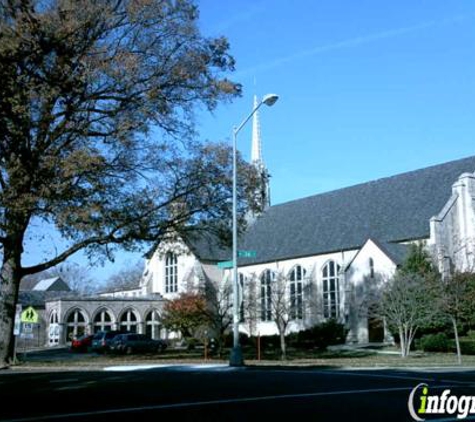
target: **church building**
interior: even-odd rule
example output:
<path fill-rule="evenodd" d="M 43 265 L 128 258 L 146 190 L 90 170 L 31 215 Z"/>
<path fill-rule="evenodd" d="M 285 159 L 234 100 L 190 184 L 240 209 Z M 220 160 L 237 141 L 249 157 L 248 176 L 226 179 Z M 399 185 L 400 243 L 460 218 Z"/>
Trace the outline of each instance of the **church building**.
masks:
<path fill-rule="evenodd" d="M 268 172 L 263 160 L 259 116 L 257 111 L 253 117 L 251 161 L 258 168 L 266 187 L 256 194 L 266 207 L 262 214 L 250 217 L 249 226 L 238 242 L 238 250 L 256 251 L 238 259 L 240 294 L 241 331 L 249 335 L 270 335 L 278 332 L 272 317 L 271 298 L 279 284 L 283 282 L 290 321 L 288 331 L 297 331 L 332 318 L 344 323 L 349 331 L 347 341 L 361 343 L 385 341 L 388 337 L 381 322 L 370 318 L 364 308 L 365 291 L 368 281 L 389 279 L 404 260 L 410 243 L 422 242 L 436 259 L 441 273 L 446 275 L 455 269 L 462 271 L 473 269 L 475 246 L 475 157 L 466 158 L 272 206 L 268 181 Z M 142 281 L 132 292 L 118 292 L 81 303 L 55 301 L 46 306 L 55 318 L 55 324 L 72 324 L 80 307 L 90 308 L 90 326 L 94 326 L 94 315 L 104 318 L 103 312 L 111 309 L 107 327 L 119 328 L 128 324 L 133 316 L 136 331 L 148 333 L 148 327 L 154 327 L 154 336 L 168 335 L 158 326 L 164 300 L 172 299 L 204 282 L 211 282 L 218 287 L 231 284 L 231 269 L 220 263 L 231 260 L 231 250 L 222 246 L 212 235 L 204 234 L 190 242 L 163 241 L 146 261 Z M 75 329 L 69 327 L 65 334 Z M 132 312 L 139 305 L 140 311 Z"/>
<path fill-rule="evenodd" d="M 334 317 L 349 328 L 348 342 L 383 341 L 387 336 L 380 321 L 374 321 L 364 309 L 365 290 L 367 283 L 376 278 L 389 279 L 404 260 L 410 243 L 423 242 L 435 258 L 443 275 L 455 269 L 463 271 L 473 268 L 475 229 L 475 156 L 272 206 L 268 187 L 259 193 L 267 207 L 261 215 L 255 217 L 238 242 L 238 250 L 256 252 L 250 257 L 238 258 L 240 294 L 241 331 L 249 335 L 264 335 L 277 334 L 277 328 L 272 316 L 272 296 L 278 280 L 284 278 L 290 320 L 289 331 L 300 330 Z M 143 289 L 160 293 L 166 299 L 170 299 L 189 288 L 190 282 L 208 279 L 218 284 L 231 283 L 232 269 L 220 269 L 218 262 L 231 259 L 231 251 L 221 248 L 212 236 L 203 236 L 197 242 L 181 243 L 163 243 L 147 262 L 143 280 Z M 262 157 L 262 147 L 258 112 L 253 117 L 251 160 L 268 182 L 268 173 Z"/>

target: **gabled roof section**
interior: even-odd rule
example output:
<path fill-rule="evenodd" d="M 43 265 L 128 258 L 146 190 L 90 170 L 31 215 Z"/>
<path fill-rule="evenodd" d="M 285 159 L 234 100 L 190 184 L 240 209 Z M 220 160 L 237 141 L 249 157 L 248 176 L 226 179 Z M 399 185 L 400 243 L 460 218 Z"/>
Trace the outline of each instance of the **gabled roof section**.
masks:
<path fill-rule="evenodd" d="M 200 231 L 202 232 L 192 233 L 186 238 L 185 242 L 195 256 L 201 261 L 208 261 L 215 262 L 228 260 L 231 256 L 231 249 L 220 239 L 218 235 L 208 231 Z"/>
<path fill-rule="evenodd" d="M 40 280 L 32 289 L 32 291 L 70 291 L 68 284 L 63 281 L 61 277 L 54 277 L 46 279 Z"/>
<path fill-rule="evenodd" d="M 374 239 L 367 239 L 349 263 L 346 265 L 345 270 L 346 271 L 351 267 L 353 263 L 364 249 L 368 242 L 372 242 L 376 246 L 397 266 L 401 265 L 404 261 L 407 255 L 409 249 L 409 245 L 403 244 L 382 243 Z"/>
<path fill-rule="evenodd" d="M 428 238 L 430 233 L 429 220 L 440 211 L 451 196 L 451 186 L 463 172 L 475 172 L 475 156 L 361 184 L 354 186 L 293 201 L 271 207 L 262 214 L 248 230 L 240 242 L 240 249 L 256 250 L 257 254 L 256 258 L 243 260 L 240 265 L 248 265 L 279 260 L 360 248 L 368 238 L 378 239 L 383 244 L 400 243 L 404 241 Z"/>
<path fill-rule="evenodd" d="M 54 291 L 67 292 L 71 290 L 68 284 L 62 280 L 60 276 L 46 279 L 39 280 L 39 281 L 32 278 L 27 277 L 22 279 L 20 285 L 20 291 Z"/>
<path fill-rule="evenodd" d="M 398 266 L 402 265 L 406 259 L 408 255 L 410 246 L 407 244 L 402 244 L 386 243 L 381 245 L 381 248 L 392 261 Z"/>

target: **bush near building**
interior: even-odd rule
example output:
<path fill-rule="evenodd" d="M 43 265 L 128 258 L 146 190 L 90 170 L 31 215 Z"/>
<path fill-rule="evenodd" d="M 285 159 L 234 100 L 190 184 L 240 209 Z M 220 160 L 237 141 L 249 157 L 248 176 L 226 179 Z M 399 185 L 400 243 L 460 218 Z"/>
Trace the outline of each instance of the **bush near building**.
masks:
<path fill-rule="evenodd" d="M 304 349 L 312 349 L 325 350 L 331 345 L 344 344 L 348 332 L 344 325 L 331 318 L 330 320 L 317 324 L 310 328 L 296 333 L 293 333 L 288 336 L 290 344 L 294 347 Z"/>
<path fill-rule="evenodd" d="M 417 342 L 417 348 L 427 352 L 448 352 L 454 350 L 454 344 L 453 340 L 449 339 L 445 333 L 441 332 L 436 334 L 427 334 L 421 337 Z"/>

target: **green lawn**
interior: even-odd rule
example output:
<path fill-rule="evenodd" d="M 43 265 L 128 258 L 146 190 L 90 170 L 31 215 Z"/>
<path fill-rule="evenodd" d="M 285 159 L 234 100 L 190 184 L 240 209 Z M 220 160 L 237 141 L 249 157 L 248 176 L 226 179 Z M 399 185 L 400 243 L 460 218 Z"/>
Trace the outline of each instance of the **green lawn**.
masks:
<path fill-rule="evenodd" d="M 456 355 L 452 354 L 415 352 L 407 358 L 402 358 L 397 354 L 397 349 L 387 348 L 380 350 L 369 350 L 365 349 L 330 351 L 303 351 L 290 348 L 287 361 L 281 361 L 279 349 L 261 351 L 261 360 L 257 361 L 257 351 L 249 348 L 243 348 L 246 365 L 282 365 L 328 367 L 418 367 L 457 366 Z M 75 358 L 48 357 L 34 356 L 20 356 L 19 367 L 25 366 L 42 367 L 42 366 L 63 368 L 76 367 L 84 367 L 91 368 L 132 363 L 162 364 L 171 363 L 205 363 L 204 352 L 201 348 L 196 350 L 168 350 L 161 354 L 122 356 L 124 355 L 98 355 L 93 353 L 79 356 Z M 226 350 L 221 359 L 215 356 L 209 357 L 206 362 L 217 363 L 226 363 L 230 352 Z M 475 367 L 475 356 L 463 356 L 463 366 Z"/>

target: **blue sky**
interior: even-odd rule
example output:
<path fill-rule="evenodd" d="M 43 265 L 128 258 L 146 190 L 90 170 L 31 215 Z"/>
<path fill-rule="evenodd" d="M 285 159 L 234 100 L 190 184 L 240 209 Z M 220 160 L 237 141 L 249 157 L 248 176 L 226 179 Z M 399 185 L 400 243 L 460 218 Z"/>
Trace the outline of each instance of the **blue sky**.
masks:
<path fill-rule="evenodd" d="M 334 0 L 330 1 L 302 0 L 225 1 L 201 0 L 200 4 L 202 28 L 206 35 L 227 35 L 236 61 L 235 79 L 243 84 L 244 96 L 233 103 L 220 106 L 213 115 L 203 114 L 199 121 L 202 136 L 209 139 L 227 139 L 231 130 L 252 109 L 252 94 L 278 93 L 281 98 L 272 109 L 262 109 L 261 118 L 264 158 L 272 175 L 272 199 L 274 204 L 475 154 L 475 3 L 471 1 L 368 1 Z M 246 155 L 250 155 L 250 125 L 240 133 L 239 148 Z"/>
<path fill-rule="evenodd" d="M 230 1 L 202 0 L 198 2 L 201 13 L 200 25 L 204 34 L 211 36 L 224 35 L 229 39 L 232 53 L 236 60 L 236 72 L 229 77 L 243 84 L 244 95 L 230 104 L 220 105 L 213 114 L 203 111 L 197 113 L 198 129 L 203 140 L 230 140 L 232 129 L 251 111 L 254 93 L 260 96 L 270 92 L 279 94 L 280 100 L 271 108 L 263 107 L 260 115 L 264 158 L 271 174 L 272 203 L 275 204 L 468 156 L 475 155 L 475 1 L 415 0 L 385 1 L 377 0 L 294 0 Z M 116 263 L 92 269 L 96 279 L 102 280 L 128 262 L 138 259 L 138 255 L 119 255 Z M 249 123 L 239 134 L 239 148 L 247 158 L 250 152 L 251 127 Z M 42 248 L 52 248 L 46 233 Z"/>

